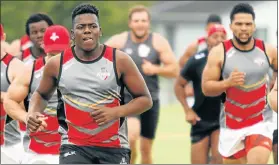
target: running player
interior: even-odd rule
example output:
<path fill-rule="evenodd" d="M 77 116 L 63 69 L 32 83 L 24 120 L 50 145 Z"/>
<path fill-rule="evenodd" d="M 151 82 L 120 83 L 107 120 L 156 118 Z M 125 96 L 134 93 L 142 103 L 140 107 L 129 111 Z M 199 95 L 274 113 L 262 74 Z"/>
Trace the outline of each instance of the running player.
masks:
<path fill-rule="evenodd" d="M 22 54 L 20 55 L 19 56 L 19 60 L 20 59 L 26 64 L 34 63 L 32 62 L 36 59 L 37 59 L 42 56 L 45 56 L 45 53 L 41 45 L 43 43 L 43 39 L 44 33 L 47 27 L 53 25 L 53 23 L 50 17 L 44 14 L 38 13 L 30 16 L 27 21 L 25 27 L 26 33 L 29 37 L 33 44 L 33 46 L 25 49 L 26 50 L 22 50 Z"/>
<path fill-rule="evenodd" d="M 234 35 L 233 39 L 228 40 L 212 49 L 208 57 L 207 63 L 203 73 L 202 82 L 202 87 L 203 93 L 207 96 L 217 96 L 226 91 L 226 101 L 224 105 L 224 111 L 221 112 L 221 125 L 219 147 L 219 151 L 224 158 L 224 163 L 245 163 L 247 160 L 247 164 L 267 164 L 271 152 L 273 127 L 272 116 L 272 110 L 268 108 L 266 96 L 268 91 L 268 74 L 270 67 L 277 71 L 277 49 L 271 46 L 266 44 L 261 40 L 253 38 L 253 34 L 255 30 L 255 14 L 253 8 L 248 4 L 241 3 L 233 7 L 230 16 L 231 22 L 230 27 Z"/>
<path fill-rule="evenodd" d="M 22 72 L 21 72 L 24 68 L 24 66 L 22 62 L 6 52 L 5 47 L 3 44 L 5 42 L 6 36 L 2 24 L 0 24 L 1 56 L 1 104 L 0 129 L 1 135 L 0 133 L 1 155 L 1 164 L 18 164 L 20 163 L 21 157 L 23 150 L 21 143 L 21 138 L 20 133 L 18 129 L 18 122 L 16 121 L 11 119 L 6 113 L 3 106 L 4 98 L 6 97 L 6 93 L 10 85 L 18 75 L 22 74 Z"/>
<path fill-rule="evenodd" d="M 202 72 L 206 63 L 208 54 L 211 49 L 219 44 L 226 39 L 226 33 L 225 28 L 221 25 L 214 25 L 208 30 L 207 43 L 208 47 L 190 58 L 183 68 L 180 75 L 177 80 L 175 86 L 175 92 L 178 99 L 184 108 L 186 121 L 192 125 L 191 132 L 191 164 L 206 164 L 209 157 L 209 150 L 211 150 L 211 164 L 222 164 L 222 158 L 218 151 L 219 127 L 219 117 L 221 105 L 221 97 L 205 97 L 202 92 L 201 85 Z M 187 96 L 183 90 L 190 80 L 193 82 L 195 97 L 195 103 L 191 109 L 187 103 L 186 98 Z"/>
<path fill-rule="evenodd" d="M 29 94 L 29 100 L 34 92 L 38 86 L 42 77 L 42 73 L 46 62 L 51 58 L 56 55 L 62 52 L 66 48 L 70 47 L 70 37 L 69 33 L 65 27 L 58 25 L 52 25 L 46 29 L 43 41 L 44 41 L 44 50 L 47 54 L 47 56 L 38 59 L 34 61 L 33 65 L 26 66 L 25 74 L 20 76 L 16 77 L 14 82 L 11 85 L 8 91 L 7 96 L 5 100 L 5 107 L 8 114 L 12 117 L 24 123 L 26 122 L 27 113 L 24 109 L 20 107 L 19 103 L 22 102 Z M 58 122 L 56 117 L 58 101 L 57 94 L 55 93 L 48 103 L 46 108 L 43 113 L 48 119 L 45 121 L 48 125 L 43 132 L 39 132 L 33 133 L 27 132 L 23 141 L 26 153 L 22 161 L 23 164 L 34 164 L 38 163 L 51 164 L 59 164 L 59 150 L 61 143 L 60 144 L 61 137 L 58 132 Z"/>
<path fill-rule="evenodd" d="M 126 120 L 125 116 L 141 114 L 152 107 L 152 101 L 150 95 L 143 78 L 132 60 L 127 54 L 105 45 L 99 43 L 99 39 L 102 33 L 99 21 L 99 11 L 96 7 L 89 4 L 80 4 L 72 11 L 72 35 L 75 45 L 65 50 L 62 55 L 55 56 L 46 64 L 41 82 L 31 99 L 27 119 L 28 127 L 31 132 L 35 132 L 45 127 L 44 119 L 42 113 L 46 106 L 46 104 L 56 89 L 58 89 L 59 102 L 58 109 L 59 131 L 62 135 L 62 145 L 60 149 L 60 164 L 95 164 L 99 163 L 106 164 L 126 164 L 130 162 L 130 152 L 128 140 Z M 122 91 L 124 86 L 127 86 L 134 97 L 132 101 L 127 104 L 123 105 Z"/>
<path fill-rule="evenodd" d="M 205 36 L 199 38 L 190 44 L 187 48 L 185 52 L 180 59 L 179 62 L 180 67 L 183 68 L 189 58 L 199 52 L 207 48 L 207 37 Z M 216 24 L 222 24 L 222 20 L 221 20 L 220 16 L 219 16 L 215 14 L 211 14 L 208 18 L 206 22 L 206 27 L 205 29 L 207 33 L 212 26 Z"/>
<path fill-rule="evenodd" d="M 142 164 L 152 164 L 152 147 L 156 132 L 158 122 L 160 105 L 159 94 L 159 76 L 170 78 L 178 76 L 178 66 L 172 50 L 167 40 L 159 34 L 150 32 L 150 14 L 147 8 L 143 6 L 136 6 L 130 10 L 129 17 L 129 27 L 131 31 L 121 33 L 111 37 L 106 43 L 106 44 L 126 52 L 133 59 L 144 78 L 152 97 L 153 103 L 153 107 L 148 111 L 138 116 L 132 116 L 128 118 L 129 140 L 132 152 L 131 163 L 134 164 L 136 160 L 137 152 L 136 144 L 141 134 L 141 149 L 140 147 L 141 152 Z M 125 103 L 128 103 L 132 99 L 127 89 L 125 91 Z"/>

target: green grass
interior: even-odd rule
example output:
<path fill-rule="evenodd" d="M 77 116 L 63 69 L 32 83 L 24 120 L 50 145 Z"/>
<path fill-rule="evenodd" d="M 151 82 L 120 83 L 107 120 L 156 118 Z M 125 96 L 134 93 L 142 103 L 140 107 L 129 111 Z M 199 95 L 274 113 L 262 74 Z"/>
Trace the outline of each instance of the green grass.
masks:
<path fill-rule="evenodd" d="M 153 153 L 154 163 L 157 164 L 190 164 L 190 139 L 189 135 L 190 131 L 190 124 L 186 123 L 184 113 L 181 106 L 178 104 L 167 106 L 162 106 L 160 113 L 160 118 L 157 133 L 156 139 L 154 143 Z M 272 155 L 270 158 L 269 164 L 272 164 Z M 140 163 L 140 157 L 138 157 L 138 163 Z"/>

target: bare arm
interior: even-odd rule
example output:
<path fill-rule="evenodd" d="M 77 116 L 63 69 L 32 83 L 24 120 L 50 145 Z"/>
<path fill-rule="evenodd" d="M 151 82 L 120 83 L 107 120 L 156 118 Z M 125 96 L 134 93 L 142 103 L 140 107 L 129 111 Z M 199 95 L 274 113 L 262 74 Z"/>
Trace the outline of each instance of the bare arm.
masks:
<path fill-rule="evenodd" d="M 225 80 L 220 81 L 222 63 L 223 59 L 221 58 L 224 56 L 224 52 L 222 44 L 220 44 L 212 49 L 209 54 L 208 57 L 207 63 L 203 71 L 202 80 L 202 90 L 205 96 L 217 96 L 221 94 L 229 87 Z"/>
<path fill-rule="evenodd" d="M 198 42 L 196 41 L 192 43 L 187 47 L 187 48 L 185 52 L 181 57 L 179 60 L 179 62 L 180 68 L 184 68 L 183 67 L 186 63 L 190 57 L 197 53 Z"/>
<path fill-rule="evenodd" d="M 123 77 L 123 81 L 126 86 L 131 94 L 134 96 L 134 99 L 127 104 L 123 105 L 119 107 L 118 116 L 121 117 L 128 116 L 134 114 L 140 114 L 151 108 L 153 104 L 152 101 L 151 97 L 145 82 L 143 78 L 135 64 L 131 58 L 126 54 L 120 51 L 116 51 L 116 63 L 118 75 Z"/>
<path fill-rule="evenodd" d="M 25 66 L 27 67 L 22 69 L 22 73 L 16 76 L 14 80 L 11 84 L 8 90 L 6 98 L 4 102 L 4 106 L 7 113 L 14 119 L 18 120 L 22 122 L 25 122 L 26 117 L 27 113 L 25 109 L 21 104 L 27 96 L 29 91 L 30 79 L 31 77 L 32 67 L 33 69 L 32 65 Z"/>
<path fill-rule="evenodd" d="M 41 81 L 39 86 L 32 96 L 31 100 L 29 105 L 28 114 L 31 114 L 37 112 L 42 113 L 45 108 L 46 108 L 48 101 L 56 90 L 56 86 L 59 69 L 59 67 L 60 59 L 61 55 L 56 55 L 58 56 L 52 57 L 46 64 L 43 73 Z"/>
<path fill-rule="evenodd" d="M 277 88 L 278 90 L 277 84 L 278 86 L 277 82 L 277 78 L 276 80 L 273 88 L 271 91 L 268 96 L 269 103 L 272 109 L 277 112 L 278 111 L 277 98 L 278 97 L 277 94 Z"/>
<path fill-rule="evenodd" d="M 179 76 L 176 81 L 175 86 L 175 94 L 177 98 L 182 105 L 186 114 L 190 109 L 190 108 L 186 100 L 187 96 L 187 94 L 184 89 L 187 86 L 188 82 L 189 81 L 185 80 L 182 76 Z"/>
<path fill-rule="evenodd" d="M 273 67 L 274 71 L 276 71 L 277 73 L 278 69 L 278 59 L 277 48 L 274 47 L 274 46 L 267 44 L 265 46 L 266 48 L 266 52 L 269 58 L 271 66 Z"/>
<path fill-rule="evenodd" d="M 124 32 L 120 34 L 117 34 L 108 39 L 105 43 L 105 45 L 107 45 L 111 47 L 119 49 L 123 48 L 127 39 L 128 33 L 129 32 Z"/>
<path fill-rule="evenodd" d="M 160 60 L 163 64 L 163 66 L 157 66 L 156 73 L 161 76 L 173 78 L 173 77 L 177 77 L 179 73 L 179 67 L 176 60 L 175 56 L 168 41 L 163 37 L 160 35 L 156 33 L 154 33 L 154 37 L 153 42 L 154 48 L 158 51 L 160 56 Z"/>

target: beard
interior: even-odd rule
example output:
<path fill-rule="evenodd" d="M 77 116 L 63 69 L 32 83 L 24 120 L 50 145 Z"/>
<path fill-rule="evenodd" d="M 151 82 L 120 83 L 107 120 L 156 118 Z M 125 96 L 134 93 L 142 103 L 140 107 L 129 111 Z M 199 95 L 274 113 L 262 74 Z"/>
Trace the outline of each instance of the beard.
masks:
<path fill-rule="evenodd" d="M 137 35 L 137 33 L 136 32 L 132 30 L 132 32 L 137 39 L 141 39 L 145 37 L 147 33 L 146 31 L 143 35 Z"/>
<path fill-rule="evenodd" d="M 236 40 L 239 45 L 243 45 L 243 46 L 248 44 L 248 42 L 249 44 L 252 38 L 252 36 L 247 39 L 247 41 L 244 41 L 244 42 L 239 39 L 239 38 L 234 35 L 235 40 Z"/>

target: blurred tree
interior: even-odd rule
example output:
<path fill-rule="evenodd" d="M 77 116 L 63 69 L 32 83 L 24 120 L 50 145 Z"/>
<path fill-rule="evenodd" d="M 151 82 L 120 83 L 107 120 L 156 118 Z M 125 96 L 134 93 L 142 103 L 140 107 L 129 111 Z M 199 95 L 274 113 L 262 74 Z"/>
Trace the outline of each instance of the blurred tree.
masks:
<path fill-rule="evenodd" d="M 31 14 L 39 12 L 48 14 L 53 20 L 55 24 L 60 24 L 67 27 L 70 31 L 71 25 L 71 12 L 75 6 L 81 3 L 88 3 L 96 5 L 100 10 L 100 22 L 103 32 L 102 41 L 107 38 L 114 34 L 122 31 L 127 29 L 128 17 L 128 12 L 129 8 L 135 5 L 140 4 L 148 6 L 152 5 L 153 2 L 147 1 L 94 1 L 96 2 L 88 1 L 82 1 L 84 2 L 76 1 L 1 1 L 1 21 L 4 25 L 7 36 L 7 40 L 10 42 L 15 39 L 19 38 L 25 34 L 25 25 L 26 21 Z"/>

